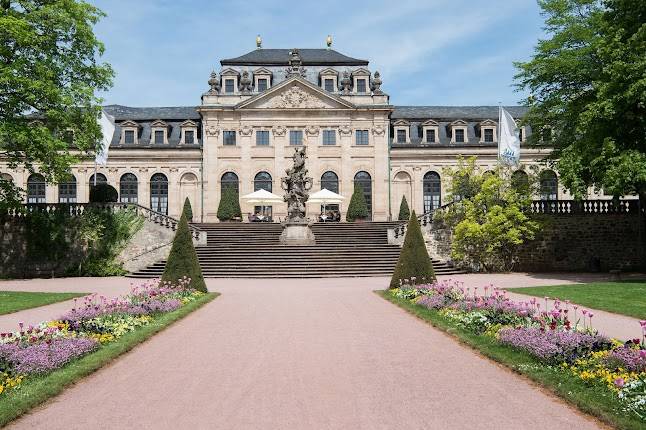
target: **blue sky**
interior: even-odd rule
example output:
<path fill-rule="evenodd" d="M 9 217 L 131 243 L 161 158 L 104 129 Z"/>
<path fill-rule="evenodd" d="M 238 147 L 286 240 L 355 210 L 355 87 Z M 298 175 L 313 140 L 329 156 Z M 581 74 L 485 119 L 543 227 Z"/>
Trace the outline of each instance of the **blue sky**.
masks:
<path fill-rule="evenodd" d="M 105 60 L 111 63 L 116 72 L 113 89 L 103 95 L 105 102 L 135 106 L 199 105 L 200 96 L 207 88 L 208 75 L 212 69 L 220 70 L 219 59 L 239 56 L 255 48 L 255 36 L 261 34 L 264 48 L 324 48 L 327 33 L 334 37 L 333 48 L 347 55 L 369 60 L 371 71 L 380 70 L 384 83 L 382 87 L 391 97 L 391 103 L 398 105 L 477 105 L 516 104 L 524 96 L 513 89 L 514 61 L 529 59 L 537 40 L 543 36 L 541 16 L 535 0 L 486 0 L 308 1 L 263 1 L 249 0 L 244 2 L 211 0 L 94 0 L 95 4 L 108 15 L 96 26 L 96 33 L 106 46 Z"/>

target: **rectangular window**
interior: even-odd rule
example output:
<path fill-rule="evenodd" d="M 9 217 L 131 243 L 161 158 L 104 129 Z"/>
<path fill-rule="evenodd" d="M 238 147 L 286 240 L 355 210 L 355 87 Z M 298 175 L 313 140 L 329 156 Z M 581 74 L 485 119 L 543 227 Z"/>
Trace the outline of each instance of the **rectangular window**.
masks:
<path fill-rule="evenodd" d="M 234 131 L 224 131 L 223 134 L 223 144 L 226 145 L 230 145 L 235 146 L 236 144 L 236 132 Z"/>
<path fill-rule="evenodd" d="M 454 132 L 454 141 L 458 143 L 464 143 L 465 139 L 464 133 L 464 129 L 455 129 Z"/>
<path fill-rule="evenodd" d="M 323 130 L 323 145 L 335 145 L 336 143 L 336 131 L 334 130 Z"/>
<path fill-rule="evenodd" d="M 397 143 L 406 143 L 406 130 L 402 130 L 400 129 L 396 131 L 397 135 Z"/>
<path fill-rule="evenodd" d="M 260 130 L 256 131 L 256 145 L 261 146 L 268 146 L 269 144 L 269 131 L 265 130 Z"/>
<path fill-rule="evenodd" d="M 124 133 L 124 143 L 127 144 L 134 144 L 134 131 L 132 130 L 126 130 Z"/>
<path fill-rule="evenodd" d="M 435 129 L 427 129 L 426 132 L 426 142 L 428 143 L 432 143 L 436 142 Z"/>
<path fill-rule="evenodd" d="M 356 136 L 356 145 L 369 145 L 369 139 L 368 130 L 356 130 L 355 134 Z"/>
<path fill-rule="evenodd" d="M 154 135 L 154 143 L 157 144 L 163 144 L 164 142 L 164 131 L 162 130 L 155 130 Z"/>
<path fill-rule="evenodd" d="M 334 92 L 334 80 L 332 79 L 324 79 L 324 89 L 329 92 Z"/>
<path fill-rule="evenodd" d="M 234 93 L 235 89 L 235 79 L 225 79 L 225 93 Z"/>
<path fill-rule="evenodd" d="M 265 78 L 260 78 L 262 79 L 258 79 L 257 91 L 260 92 L 267 90 L 267 79 Z"/>
<path fill-rule="evenodd" d="M 360 93 L 366 93 L 366 79 L 357 79 L 357 92 Z"/>
<path fill-rule="evenodd" d="M 184 132 L 185 143 L 188 144 L 193 144 L 194 142 L 194 131 L 192 130 L 188 130 Z"/>
<path fill-rule="evenodd" d="M 300 130 L 290 130 L 289 136 L 290 140 L 290 145 L 302 145 L 303 141 L 303 132 Z"/>
<path fill-rule="evenodd" d="M 493 129 L 485 129 L 484 132 L 484 142 L 485 142 L 489 143 L 494 142 L 493 131 Z"/>
<path fill-rule="evenodd" d="M 519 141 L 522 142 L 524 141 L 524 137 L 523 128 L 521 127 L 518 129 L 519 133 Z"/>

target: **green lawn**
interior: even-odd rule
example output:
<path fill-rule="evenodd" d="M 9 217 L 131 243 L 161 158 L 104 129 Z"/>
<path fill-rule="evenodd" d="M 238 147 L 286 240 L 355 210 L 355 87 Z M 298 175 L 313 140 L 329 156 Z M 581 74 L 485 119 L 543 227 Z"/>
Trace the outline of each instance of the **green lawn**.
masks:
<path fill-rule="evenodd" d="M 542 297 L 558 298 L 562 300 L 569 300 L 574 303 L 591 308 L 625 315 L 641 319 L 646 319 L 646 281 L 635 281 L 603 282 L 582 284 L 519 288 L 508 288 L 507 290 L 516 293 Z"/>
<path fill-rule="evenodd" d="M 84 296 L 88 293 L 56 293 L 34 292 L 26 292 L 0 291 L 0 315 L 16 312 L 26 309 L 42 306 L 71 299 Z"/>
<path fill-rule="evenodd" d="M 580 379 L 567 372 L 558 371 L 555 367 L 544 365 L 527 353 L 502 344 L 490 337 L 475 334 L 459 327 L 436 311 L 414 304 L 407 300 L 394 297 L 386 291 L 376 291 L 380 296 L 451 336 L 461 343 L 468 346 L 482 355 L 507 367 L 514 372 L 527 378 L 585 412 L 616 428 L 626 430 L 644 430 L 643 422 L 635 414 L 622 412 L 623 405 L 615 395 L 611 395 L 604 386 L 586 384 Z"/>
<path fill-rule="evenodd" d="M 217 297 L 219 293 L 209 293 L 191 302 L 172 312 L 167 313 L 155 318 L 148 324 L 124 335 L 115 341 L 103 345 L 96 351 L 71 362 L 65 366 L 48 374 L 41 376 L 31 376 L 25 379 L 20 388 L 0 397 L 0 428 L 52 397 L 61 393 L 64 389 L 97 370 L 169 326 Z M 163 377 L 163 370 L 159 377 Z"/>

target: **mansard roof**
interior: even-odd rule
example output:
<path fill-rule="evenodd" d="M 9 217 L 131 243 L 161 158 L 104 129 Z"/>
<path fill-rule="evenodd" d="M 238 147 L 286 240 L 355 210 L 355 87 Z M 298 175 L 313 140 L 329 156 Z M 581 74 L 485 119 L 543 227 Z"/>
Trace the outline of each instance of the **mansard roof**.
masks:
<path fill-rule="evenodd" d="M 257 65 L 273 66 L 288 65 L 290 56 L 289 53 L 293 49 L 267 49 L 261 48 L 235 58 L 224 59 L 220 62 L 222 66 L 249 65 Z M 349 57 L 334 50 L 330 49 L 299 49 L 299 54 L 303 65 L 323 65 L 366 66 L 370 63 L 368 61 Z"/>
<path fill-rule="evenodd" d="M 131 107 L 120 105 L 106 105 L 104 108 L 106 112 L 114 117 L 116 121 L 127 120 L 155 120 L 159 119 L 166 120 L 184 120 L 188 119 L 199 120 L 201 117 L 194 106 L 164 107 Z"/>
<path fill-rule="evenodd" d="M 445 119 L 450 120 L 461 119 L 465 120 L 470 119 L 497 119 L 499 106 L 394 106 L 394 110 L 391 116 L 392 119 L 433 119 L 438 120 Z M 514 118 L 521 118 L 527 113 L 527 107 L 523 106 L 506 106 L 504 107 Z"/>

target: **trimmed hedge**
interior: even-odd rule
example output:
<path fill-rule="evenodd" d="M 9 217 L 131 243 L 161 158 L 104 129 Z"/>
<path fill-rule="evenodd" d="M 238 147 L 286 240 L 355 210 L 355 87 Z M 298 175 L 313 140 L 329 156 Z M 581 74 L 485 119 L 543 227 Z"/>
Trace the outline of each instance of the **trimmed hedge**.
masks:
<path fill-rule="evenodd" d="M 238 195 L 238 191 L 233 187 L 224 187 L 220 200 L 217 213 L 217 216 L 220 221 L 226 221 L 231 220 L 237 217 L 241 217 L 241 210 Z"/>
<path fill-rule="evenodd" d="M 428 254 L 420 225 L 414 209 L 409 220 L 403 246 L 390 283 L 390 288 L 398 288 L 400 285 L 400 281 L 416 278 L 416 283 L 427 282 L 432 282 L 435 278 L 432 262 Z"/>
<path fill-rule="evenodd" d="M 398 220 L 401 221 L 406 221 L 410 219 L 410 211 L 405 194 L 402 198 L 399 211 Z"/>
<path fill-rule="evenodd" d="M 193 220 L 193 216 L 192 207 L 190 201 L 188 197 L 186 197 L 184 203 L 183 210 L 182 212 L 185 216 L 188 222 L 192 222 Z"/>
<path fill-rule="evenodd" d="M 364 194 L 363 187 L 360 185 L 355 184 L 354 191 L 351 198 L 346 215 L 346 220 L 349 222 L 353 222 L 358 219 L 366 219 L 369 215 L 367 205 Z"/>
<path fill-rule="evenodd" d="M 185 276 L 191 278 L 190 287 L 200 291 L 207 292 L 207 288 L 202 273 L 198 258 L 194 247 L 187 220 L 185 214 L 182 214 L 171 248 L 162 277 L 162 281 L 169 281 L 174 284 Z"/>

